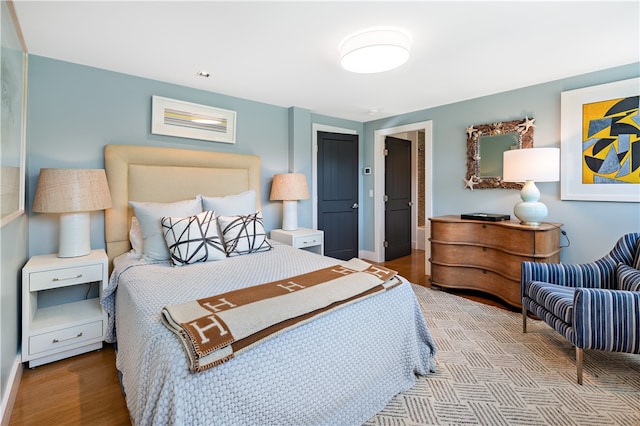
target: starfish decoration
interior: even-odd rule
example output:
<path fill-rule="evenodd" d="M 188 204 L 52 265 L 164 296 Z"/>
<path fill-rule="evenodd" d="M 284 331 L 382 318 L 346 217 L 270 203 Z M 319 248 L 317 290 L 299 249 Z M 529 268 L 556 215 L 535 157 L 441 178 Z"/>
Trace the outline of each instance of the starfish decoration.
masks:
<path fill-rule="evenodd" d="M 475 131 L 477 131 L 478 130 L 474 128 L 473 125 L 471 125 L 467 127 L 466 132 L 468 136 L 469 139 Z"/>
<path fill-rule="evenodd" d="M 524 123 L 523 123 L 518 126 L 524 128 L 524 131 L 525 133 L 532 127 L 536 128 L 534 124 L 535 118 L 533 118 L 529 119 L 526 115 L 525 118 Z"/>
<path fill-rule="evenodd" d="M 475 180 L 475 176 L 472 176 L 468 179 L 464 179 L 465 184 L 465 188 L 469 188 L 472 192 L 474 188 L 472 187 L 477 183 L 473 180 Z"/>

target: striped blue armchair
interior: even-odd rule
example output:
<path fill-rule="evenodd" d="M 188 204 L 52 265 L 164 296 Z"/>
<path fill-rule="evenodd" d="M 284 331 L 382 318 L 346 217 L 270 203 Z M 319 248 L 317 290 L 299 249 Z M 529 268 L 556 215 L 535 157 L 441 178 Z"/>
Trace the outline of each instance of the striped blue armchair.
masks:
<path fill-rule="evenodd" d="M 582 385 L 583 349 L 591 349 L 617 352 L 640 353 L 640 233 L 629 233 L 620 238 L 611 252 L 594 262 L 582 264 L 558 264 L 523 262 L 521 268 L 521 285 L 523 324 L 523 332 L 526 332 L 527 311 L 532 312 L 571 342 L 576 348 L 577 382 Z"/>

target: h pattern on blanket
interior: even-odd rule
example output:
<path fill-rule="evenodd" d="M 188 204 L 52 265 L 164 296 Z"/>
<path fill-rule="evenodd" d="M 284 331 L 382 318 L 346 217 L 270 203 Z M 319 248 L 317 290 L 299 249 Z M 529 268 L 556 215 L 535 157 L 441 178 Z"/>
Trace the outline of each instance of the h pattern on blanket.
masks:
<path fill-rule="evenodd" d="M 341 264 L 281 280 L 175 305 L 165 306 L 162 310 L 162 322 L 178 336 L 185 350 L 189 367 L 192 372 L 200 372 L 232 359 L 237 353 L 290 328 L 298 326 L 332 310 L 393 287 L 401 283 L 395 271 L 354 258 Z"/>

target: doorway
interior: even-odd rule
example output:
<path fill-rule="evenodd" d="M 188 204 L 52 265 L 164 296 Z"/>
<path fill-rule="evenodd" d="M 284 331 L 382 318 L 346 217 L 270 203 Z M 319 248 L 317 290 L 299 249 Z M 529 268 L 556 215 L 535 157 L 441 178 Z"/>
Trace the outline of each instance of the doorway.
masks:
<path fill-rule="evenodd" d="M 412 167 L 412 140 L 390 136 L 386 136 L 385 143 L 385 262 L 410 255 L 412 248 L 412 215 L 413 200 L 412 193 L 412 177 L 415 173 Z"/>
<path fill-rule="evenodd" d="M 424 135 L 424 150 L 419 153 L 416 145 L 412 145 L 412 163 L 417 164 L 418 154 L 424 159 L 422 169 L 424 188 L 418 188 L 417 180 L 413 178 L 415 193 L 421 192 L 423 201 L 420 207 L 416 201 L 412 216 L 412 221 L 416 237 L 421 240 L 416 242 L 416 246 L 420 248 L 423 243 L 425 254 L 425 273 L 430 276 L 430 246 L 429 242 L 430 230 L 428 219 L 433 215 L 432 194 L 432 121 L 425 121 L 396 127 L 376 130 L 374 134 L 374 158 L 376 170 L 384 170 L 384 144 L 386 136 L 395 135 L 406 136 L 407 133 L 423 131 Z M 384 173 L 377 173 L 374 182 L 374 192 L 375 196 L 374 205 L 374 256 L 377 261 L 383 261 L 384 257 L 385 225 L 385 205 L 384 201 L 385 179 Z M 421 213 L 424 218 L 425 226 L 418 231 L 416 215 L 419 208 L 423 211 Z"/>

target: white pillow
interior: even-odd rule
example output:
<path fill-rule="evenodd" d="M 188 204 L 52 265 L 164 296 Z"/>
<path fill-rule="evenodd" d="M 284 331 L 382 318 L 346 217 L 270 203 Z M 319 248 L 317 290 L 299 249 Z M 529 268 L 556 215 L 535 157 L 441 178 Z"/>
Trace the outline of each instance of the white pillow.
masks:
<path fill-rule="evenodd" d="M 129 232 L 129 237 L 132 248 L 132 252 L 135 254 L 143 254 L 143 237 L 141 229 L 137 219 L 134 215 L 132 218 L 130 231 Z"/>
<path fill-rule="evenodd" d="M 202 203 L 199 195 L 195 199 L 180 201 L 172 203 L 140 202 L 129 201 L 129 203 L 134 209 L 135 215 L 139 223 L 143 237 L 143 255 L 153 260 L 168 260 L 170 256 L 162 231 L 161 218 L 165 216 L 172 216 L 181 217 L 192 216 L 202 212 Z"/>
<path fill-rule="evenodd" d="M 194 216 L 184 217 L 163 217 L 161 221 L 163 229 L 164 238 L 168 247 L 173 265 L 181 266 L 199 262 L 205 262 L 226 259 L 226 252 L 222 240 L 219 235 L 218 225 L 215 214 L 211 211 L 206 211 Z"/>
<path fill-rule="evenodd" d="M 231 257 L 239 255 L 271 250 L 272 248 L 269 242 L 264 227 L 260 210 L 254 214 L 230 216 L 218 216 L 218 220 L 220 231 L 226 250 L 227 256 Z"/>
<path fill-rule="evenodd" d="M 214 211 L 217 216 L 223 216 L 246 215 L 256 213 L 256 192 L 253 190 L 248 190 L 238 194 L 230 195 L 223 197 L 212 197 L 202 196 L 203 210 L 208 211 L 206 210 Z"/>

